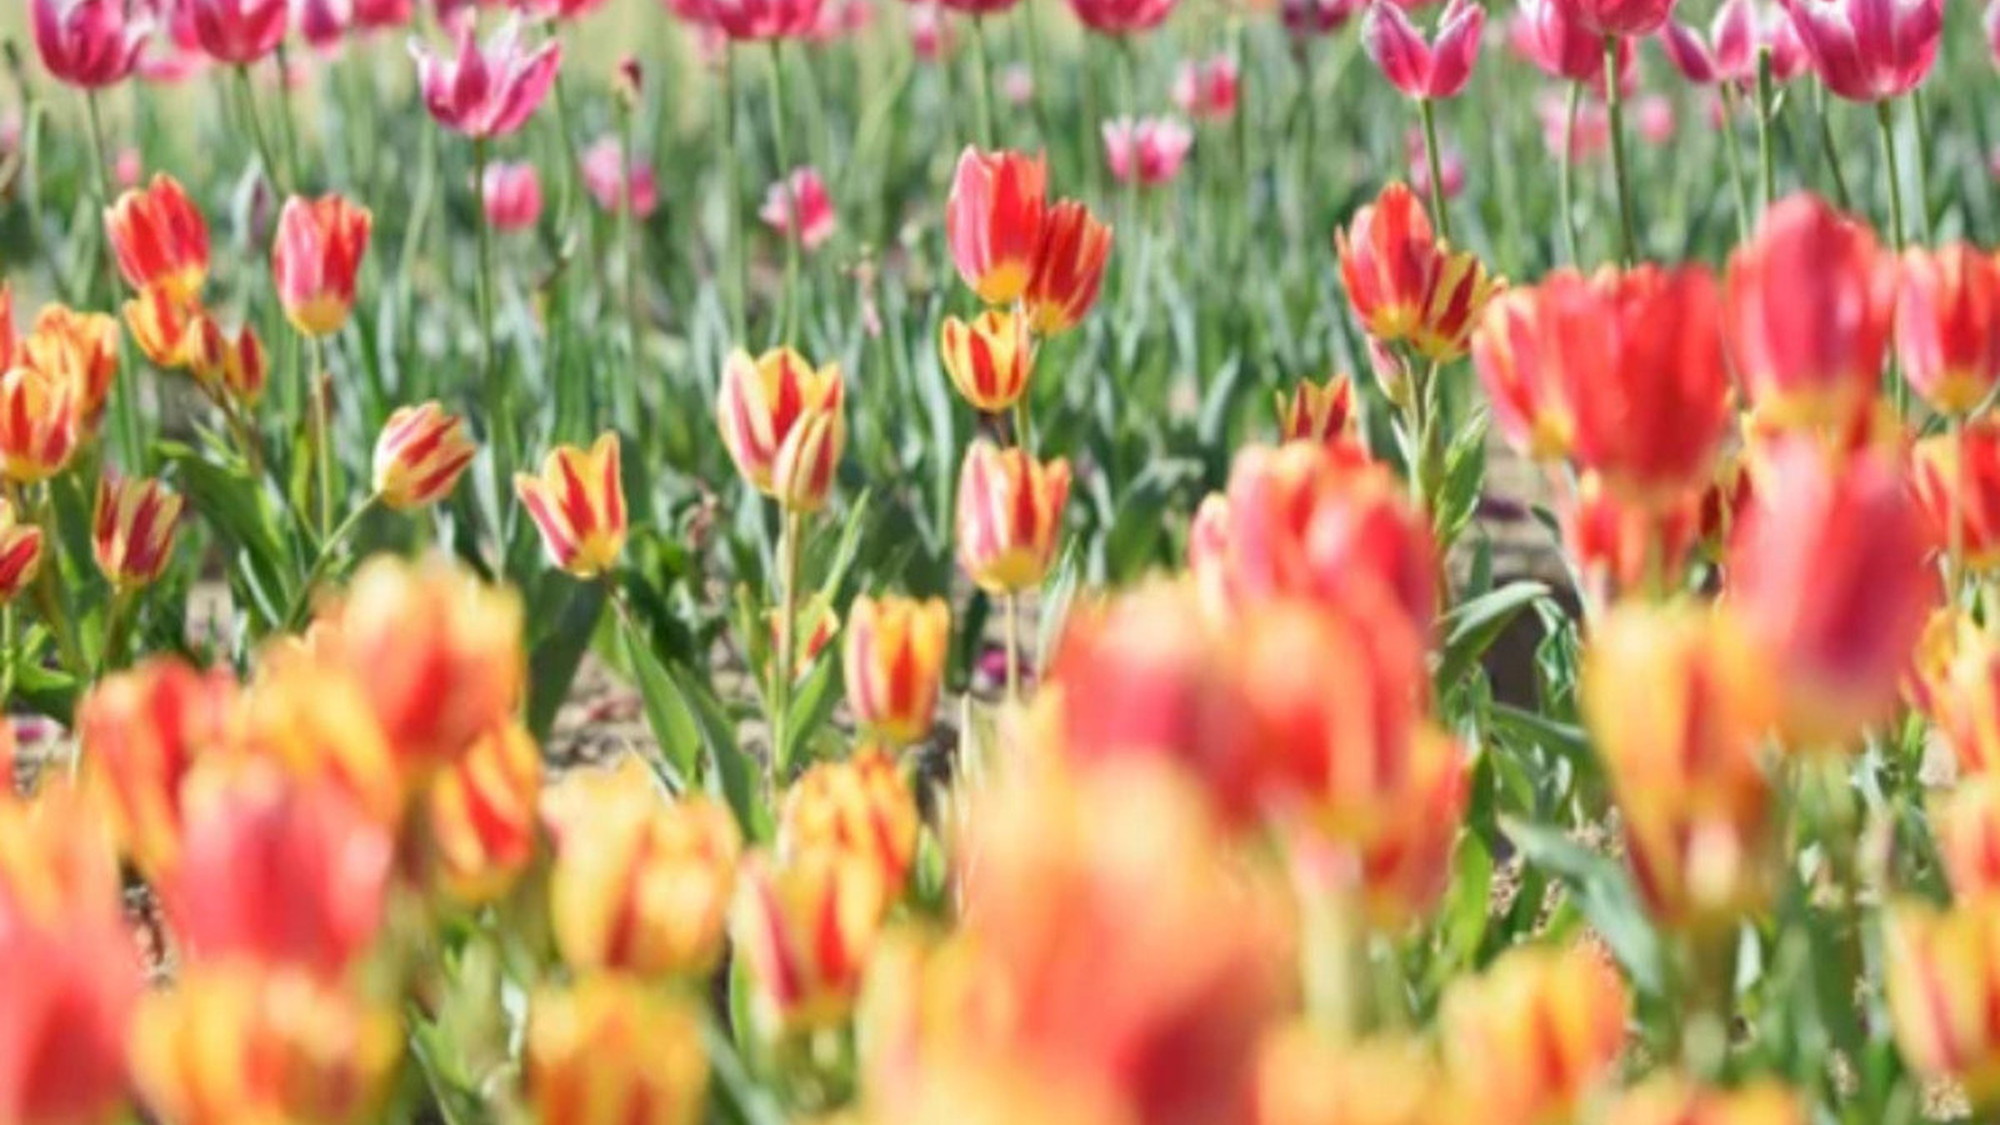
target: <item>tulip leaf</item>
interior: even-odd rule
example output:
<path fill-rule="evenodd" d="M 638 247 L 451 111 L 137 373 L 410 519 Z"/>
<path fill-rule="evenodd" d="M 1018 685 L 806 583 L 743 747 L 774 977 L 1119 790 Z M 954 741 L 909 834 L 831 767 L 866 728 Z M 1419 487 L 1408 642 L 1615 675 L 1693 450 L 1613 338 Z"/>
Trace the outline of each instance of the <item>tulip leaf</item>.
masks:
<path fill-rule="evenodd" d="M 672 793 L 684 793 L 698 766 L 703 738 L 690 704 L 683 696 L 673 676 L 653 653 L 637 628 L 628 621 L 622 631 L 624 649 L 640 694 L 648 723 L 658 744 L 658 752 L 647 759 Z"/>
<path fill-rule="evenodd" d="M 290 601 L 290 576 L 297 566 L 256 481 L 204 459 L 194 449 L 178 443 L 162 443 L 156 448 L 173 468 L 192 505 L 227 543 L 233 544 L 239 586 L 266 628 L 282 626 Z"/>
<path fill-rule="evenodd" d="M 1659 996 L 1665 985 L 1664 956 L 1660 941 L 1647 918 L 1629 874 L 1616 860 L 1588 849 L 1556 828 L 1503 817 L 1501 827 L 1529 865 L 1540 868 L 1562 881 L 1572 894 L 1582 916 L 1601 937 L 1636 986 L 1644 994 Z"/>
<path fill-rule="evenodd" d="M 606 586 L 601 582 L 579 583 L 552 576 L 544 581 L 541 597 L 537 598 L 531 616 L 532 621 L 553 623 L 535 641 L 530 658 L 528 721 L 531 733 L 538 742 L 545 740 L 576 676 L 579 665 L 597 630 L 607 598 Z"/>
<path fill-rule="evenodd" d="M 856 499 L 848 511 L 840 537 L 820 588 L 820 594 L 831 604 L 837 600 L 842 584 L 855 561 L 862 538 L 862 531 L 868 527 L 871 493 L 864 490 Z"/>
<path fill-rule="evenodd" d="M 1517 743 L 1540 746 L 1579 762 L 1586 761 L 1591 753 L 1588 735 L 1581 727 L 1503 703 L 1494 703 L 1491 709 L 1491 723 L 1494 729 Z"/>
<path fill-rule="evenodd" d="M 703 1042 L 715 1080 L 712 1090 L 721 1119 L 739 1125 L 784 1125 L 785 1118 L 771 1095 L 757 1084 L 727 1033 L 712 1025 L 703 1028 Z M 737 985 L 743 971 L 733 968 L 739 962 L 733 962 L 730 974 L 732 1011 L 739 1019 L 747 1014 L 746 1005 L 735 1002 L 744 990 Z"/>
<path fill-rule="evenodd" d="M 1513 582 L 1454 607 L 1440 623 L 1444 641 L 1434 679 L 1441 691 L 1446 691 L 1461 681 L 1521 611 L 1550 595 L 1549 587 L 1539 581 L 1524 580 Z"/>

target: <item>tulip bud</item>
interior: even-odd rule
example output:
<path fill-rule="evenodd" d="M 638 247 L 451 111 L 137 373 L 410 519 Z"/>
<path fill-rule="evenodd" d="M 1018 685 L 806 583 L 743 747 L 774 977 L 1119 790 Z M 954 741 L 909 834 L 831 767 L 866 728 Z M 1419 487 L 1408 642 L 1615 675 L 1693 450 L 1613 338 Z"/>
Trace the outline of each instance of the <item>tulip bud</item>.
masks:
<path fill-rule="evenodd" d="M 811 253 L 830 239 L 835 232 L 837 221 L 826 183 L 817 170 L 811 167 L 802 167 L 770 186 L 759 212 L 760 219 L 773 230 L 796 241 L 805 252 Z"/>
<path fill-rule="evenodd" d="M 105 213 L 105 226 L 121 273 L 131 288 L 141 291 L 157 288 L 182 305 L 196 303 L 209 268 L 210 240 L 206 221 L 175 178 L 160 173 L 145 190 L 127 190 Z"/>
<path fill-rule="evenodd" d="M 1354 386 L 1351 379 L 1344 373 L 1332 377 L 1322 384 L 1301 381 L 1289 395 L 1278 391 L 1276 398 L 1281 442 L 1304 441 L 1331 446 L 1355 442 L 1358 423 Z"/>
<path fill-rule="evenodd" d="M 613 84 L 613 96 L 622 108 L 628 112 L 637 107 L 643 94 L 644 76 L 639 59 L 634 55 L 628 54 L 621 57 L 616 68 Z"/>
<path fill-rule="evenodd" d="M 268 382 L 268 358 L 262 343 L 252 326 L 243 325 L 233 337 L 225 333 L 213 318 L 199 313 L 190 328 L 187 365 L 196 382 L 214 399 L 247 408 L 254 407 L 261 398 Z"/>
<path fill-rule="evenodd" d="M 73 383 L 50 376 L 37 367 L 15 367 L 0 376 L 0 474 L 18 485 L 44 481 L 65 469 L 78 444 L 81 426 L 79 392 Z"/>
<path fill-rule="evenodd" d="M 975 584 L 991 593 L 1017 593 L 1042 583 L 1054 562 L 1071 483 L 1069 464 L 1061 458 L 1044 463 L 1034 461 L 1020 448 L 1001 449 L 982 438 L 969 447 L 960 476 L 956 525 L 960 564 Z"/>
<path fill-rule="evenodd" d="M 477 452 L 460 417 L 445 412 L 439 402 L 431 401 L 419 405 L 398 407 L 387 420 L 374 450 L 374 490 L 385 505 L 396 511 L 409 511 L 428 506 L 448 497 Z"/>
<path fill-rule="evenodd" d="M 745 958 L 752 983 L 753 1015 L 764 1035 L 771 1037 L 835 1027 L 849 1015 L 889 900 L 880 867 L 861 855 L 821 847 L 789 857 L 778 867 L 766 856 L 754 856 L 745 862 L 731 926 L 738 954 Z"/>
<path fill-rule="evenodd" d="M 841 629 L 840 619 L 825 596 L 815 594 L 797 608 L 795 625 L 799 631 L 799 639 L 793 653 L 793 666 L 801 678 Z M 773 647 L 782 652 L 786 644 L 784 615 L 775 608 L 766 612 Z"/>
<path fill-rule="evenodd" d="M 93 520 L 93 553 L 99 569 L 116 588 L 127 589 L 148 585 L 157 580 L 170 562 L 184 500 L 155 479 L 120 478 L 108 472 L 100 479 Z"/>
<path fill-rule="evenodd" d="M 1024 296 L 1034 275 L 1043 232 L 1047 172 L 1045 158 L 1004 151 L 987 153 L 968 146 L 959 159 L 946 209 L 947 238 L 960 276 L 988 305 L 1007 305 Z"/>
<path fill-rule="evenodd" d="M 825 847 L 858 856 L 876 864 L 891 898 L 901 893 L 915 855 L 920 822 L 915 796 L 890 757 L 878 750 L 863 750 L 847 761 L 819 763 L 806 772 L 788 788 L 780 813 L 779 849 L 787 858 Z"/>
<path fill-rule="evenodd" d="M 683 1003 L 628 977 L 591 973 L 569 987 L 539 991 L 530 1003 L 526 1052 L 528 1093 L 537 1120 L 548 1125 L 693 1125 L 702 1120 L 709 1074 L 701 1024 Z"/>
<path fill-rule="evenodd" d="M 200 341 L 196 333 L 198 321 L 205 316 L 198 307 L 180 302 L 164 289 L 145 289 L 123 306 L 124 321 L 141 352 L 156 366 L 169 371 L 190 367 Z"/>
<path fill-rule="evenodd" d="M 425 794 L 426 819 L 439 882 L 446 894 L 458 903 L 474 905 L 496 900 L 507 892 L 534 856 L 537 840 L 536 802 L 541 784 L 541 749 L 526 729 L 516 722 L 483 735 L 439 773 Z"/>
<path fill-rule="evenodd" d="M 794 465 L 802 468 L 815 458 L 800 456 L 816 452 L 822 461 L 833 430 L 824 428 L 809 450 L 796 449 L 805 442 L 796 433 L 810 417 L 841 414 L 844 386 L 837 363 L 816 369 L 802 356 L 788 348 L 774 350 L 754 359 L 747 352 L 735 351 L 727 361 L 718 394 L 718 419 L 722 440 L 739 472 L 755 489 L 774 497 L 787 478 L 779 474 L 777 463 L 787 446 L 795 447 Z M 836 460 L 840 449 L 831 450 Z"/>
<path fill-rule="evenodd" d="M 24 590 L 37 575 L 43 558 L 44 534 L 39 525 L 19 523 L 11 502 L 0 498 L 0 604 L 10 602 Z"/>
<path fill-rule="evenodd" d="M 77 708 L 77 733 L 89 777 L 123 852 L 156 881 L 168 877 L 178 859 L 184 827 L 183 806 L 184 781 L 199 758 L 223 747 L 236 694 L 234 681 L 225 670 L 203 674 L 175 657 L 157 657 L 131 671 L 108 676 L 92 687 Z"/>
<path fill-rule="evenodd" d="M 979 411 L 996 414 L 1012 408 L 1026 390 L 1033 368 L 1035 349 L 1026 318 L 1006 311 L 989 310 L 968 323 L 956 317 L 948 317 L 941 326 L 940 355 L 949 375 L 962 396 Z"/>
<path fill-rule="evenodd" d="M 309 201 L 296 196 L 287 200 L 280 214 L 272 261 L 277 292 L 289 320 L 303 336 L 328 337 L 346 324 L 354 304 L 359 268 L 368 248 L 372 227 L 372 213 L 335 194 Z"/>
<path fill-rule="evenodd" d="M 1466 1089 L 1476 1092 L 1485 1113 L 1500 1121 L 1567 1121 L 1593 1089 L 1612 1078 L 1624 1048 L 1630 1004 L 1623 982 L 1601 952 L 1583 944 L 1564 947 L 1523 946 L 1505 953 L 1480 976 L 1456 981 L 1445 993 L 1440 1018 L 1447 1066 Z"/>
<path fill-rule="evenodd" d="M 1083 203 L 1065 199 L 1049 206 L 1043 219 L 1032 275 L 1022 298 L 1035 331 L 1046 337 L 1060 334 L 1076 326 L 1097 301 L 1113 240 L 1112 228 L 1096 219 Z"/>
<path fill-rule="evenodd" d="M 1977 1114 L 2000 1104 L 2000 960 L 2000 898 L 1983 897 L 1944 911 L 1908 902 L 1888 908 L 1885 929 L 1885 980 L 1890 1021 L 1904 1060 L 1914 1073 L 1933 1081 L 1951 1080 L 1961 1085 Z"/>
<path fill-rule="evenodd" d="M 487 222 L 497 231 L 520 231 L 533 229 L 545 205 L 538 171 L 531 162 L 516 163 L 494 163 L 487 168 L 481 184 L 481 198 Z"/>
<path fill-rule="evenodd" d="M 628 519 L 621 472 L 620 441 L 615 431 L 601 435 L 588 451 L 572 446 L 559 446 L 546 457 L 540 477 L 516 474 L 515 492 L 539 529 L 550 563 L 581 579 L 595 578 L 610 571 L 617 563 L 627 536 Z"/>
<path fill-rule="evenodd" d="M 863 595 L 851 606 L 844 644 L 844 670 L 848 701 L 857 725 L 870 736 L 896 748 L 921 741 L 930 731 L 942 681 L 950 634 L 949 607 L 938 598 L 920 602 L 905 598 L 874 599 Z"/>

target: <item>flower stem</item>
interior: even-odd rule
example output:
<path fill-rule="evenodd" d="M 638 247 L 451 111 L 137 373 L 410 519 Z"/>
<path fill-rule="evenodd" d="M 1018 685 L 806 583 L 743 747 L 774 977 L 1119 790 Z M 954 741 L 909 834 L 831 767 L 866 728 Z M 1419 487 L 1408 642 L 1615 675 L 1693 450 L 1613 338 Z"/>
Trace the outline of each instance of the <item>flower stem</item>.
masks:
<path fill-rule="evenodd" d="M 1034 5 L 1022 4 L 1017 6 L 1020 21 L 1025 31 L 1032 89 L 1032 104 L 1036 121 L 1038 141 L 1044 148 L 1050 143 L 1051 131 L 1049 127 L 1046 107 L 1047 93 L 1044 84 L 1047 71 L 1044 60 L 1041 35 Z"/>
<path fill-rule="evenodd" d="M 1451 242 L 1453 237 L 1449 213 L 1446 203 L 1440 148 L 1436 126 L 1433 101 L 1428 98 L 1419 98 L 1418 103 L 1424 138 L 1427 166 L 1429 172 L 1431 203 L 1439 234 L 1444 241 Z"/>
<path fill-rule="evenodd" d="M 995 126 L 993 77 L 988 54 L 985 17 L 975 12 L 972 19 L 973 31 L 974 63 L 978 70 L 978 108 L 981 145 L 990 150 L 996 148 L 999 142 Z"/>
<path fill-rule="evenodd" d="M 1851 210 L 1851 198 L 1833 134 L 1827 90 L 1823 82 L 1816 82 L 1814 86 L 1817 105 L 1818 131 L 1822 152 L 1832 180 L 1837 204 L 1843 210 Z"/>
<path fill-rule="evenodd" d="M 1613 171 L 1620 221 L 1621 261 L 1628 266 L 1634 262 L 1637 246 L 1625 151 L 1623 120 L 1623 103 L 1618 78 L 1618 37 L 1606 35 L 1605 40 L 1605 77 L 1606 101 Z"/>
<path fill-rule="evenodd" d="M 1584 82 L 1572 82 L 1566 101 L 1561 153 L 1559 160 L 1559 203 L 1563 218 L 1563 229 L 1567 259 L 1572 266 L 1580 265 L 1580 245 L 1574 206 L 1574 136 L 1584 90 Z"/>
<path fill-rule="evenodd" d="M 1008 702 L 1018 707 L 1022 701 L 1020 678 L 1021 647 L 1020 624 L 1020 593 L 1012 591 L 1005 596 L 1006 692 Z"/>
<path fill-rule="evenodd" d="M 621 157 L 626 169 L 624 204 L 619 213 L 620 234 L 624 249 L 624 296 L 628 360 L 627 376 L 618 387 L 624 425 L 636 427 L 640 425 L 638 389 L 641 376 L 642 312 L 639 295 L 642 243 L 637 230 L 637 218 L 631 178 L 636 162 L 634 111 L 630 105 L 621 102 L 620 115 L 621 139 Z"/>
<path fill-rule="evenodd" d="M 793 189 L 791 181 L 792 164 L 787 123 L 787 101 L 782 39 L 773 39 L 770 44 L 771 118 L 781 190 L 787 191 L 791 228 L 785 235 L 785 268 L 783 290 L 780 295 L 779 342 L 787 346 L 794 345 L 796 337 L 797 293 L 800 265 L 800 241 L 798 237 L 802 219 L 799 194 Z"/>
<path fill-rule="evenodd" d="M 1891 246 L 1899 254 L 1905 246 L 1905 223 L 1899 164 L 1893 117 L 1893 102 L 1885 99 L 1875 103 L 1877 122 L 1887 180 L 1890 212 L 1889 231 Z"/>
<path fill-rule="evenodd" d="M 772 787 L 780 790 L 790 776 L 789 716 L 796 649 L 797 600 L 796 596 L 803 514 L 786 508 L 782 511 L 778 555 L 779 577 L 778 597 L 779 625 L 774 677 L 770 695 L 771 713 L 769 719 L 772 736 Z"/>
<path fill-rule="evenodd" d="M 114 590 L 106 611 L 105 638 L 99 657 L 97 672 L 99 677 L 124 665 L 123 653 L 129 637 L 135 593 L 132 589 L 120 587 Z"/>
<path fill-rule="evenodd" d="M 300 168 L 293 108 L 290 61 L 285 46 L 281 41 L 274 56 L 277 72 L 279 115 L 279 135 L 284 149 L 286 182 L 295 185 L 300 182 Z"/>
<path fill-rule="evenodd" d="M 306 391 L 311 412 L 312 440 L 317 462 L 319 528 L 323 544 L 332 532 L 332 511 L 335 486 L 334 481 L 324 343 L 318 336 L 309 337 L 309 356 Z"/>
<path fill-rule="evenodd" d="M 282 624 L 285 631 L 292 631 L 302 626 L 311 604 L 314 589 L 325 576 L 338 550 L 359 524 L 381 500 L 380 493 L 370 496 L 352 511 L 323 541 L 318 555 L 296 592 Z"/>
<path fill-rule="evenodd" d="M 1775 110 L 1775 82 L 1773 74 L 1771 53 L 1766 47 L 1759 52 L 1757 75 L 1757 117 L 1761 199 L 1764 210 L 1768 210 L 1776 201 L 1776 174 L 1772 127 Z"/>
<path fill-rule="evenodd" d="M 1923 89 L 1919 85 L 1910 92 L 1910 104 L 1918 140 L 1916 166 L 1918 195 L 1917 206 L 1921 230 L 1927 243 L 1936 243 L 1935 221 L 1931 211 L 1930 176 L 1931 145 L 1930 134 Z"/>
<path fill-rule="evenodd" d="M 1738 147 L 1736 130 L 1737 114 L 1735 90 L 1732 82 L 1724 81 L 1718 85 L 1723 106 L 1724 123 L 1720 139 L 1731 184 L 1736 211 L 1738 241 L 1747 241 L 1750 236 L 1752 210 L 1746 185 L 1743 177 L 1742 158 Z"/>
<path fill-rule="evenodd" d="M 476 200 L 475 217 L 477 248 L 477 313 L 479 320 L 482 380 L 491 391 L 496 376 L 493 334 L 493 315 L 491 232 L 485 210 L 483 196 L 488 157 L 486 138 L 474 138 L 473 155 L 475 192 L 480 198 Z"/>
<path fill-rule="evenodd" d="M 1023 388 L 1021 395 L 1016 401 L 1013 407 L 1014 437 L 1017 446 L 1032 456 L 1032 428 L 1027 389 Z"/>
<path fill-rule="evenodd" d="M 135 382 L 121 379 L 113 382 L 111 416 L 116 420 L 121 455 L 129 465 L 138 466 L 142 456 L 143 437 L 141 432 Z M 99 93 L 91 89 L 86 96 L 91 148 L 100 215 L 109 210 L 115 198 L 106 144 Z M 104 289 L 107 301 L 114 301 L 120 279 L 115 250 L 107 231 L 103 237 Z M 119 333 L 119 347 L 121 367 L 126 353 L 125 333 Z"/>
<path fill-rule="evenodd" d="M 276 159 L 267 134 L 257 111 L 255 95 L 247 65 L 238 65 L 236 69 L 238 91 L 244 117 L 249 122 L 254 144 L 264 171 L 264 177 L 277 194 L 284 195 L 284 189 L 281 166 Z"/>
<path fill-rule="evenodd" d="M 567 239 L 573 226 L 576 209 L 582 202 L 581 171 L 582 160 L 572 128 L 572 118 L 567 104 L 566 83 L 560 67 L 553 82 L 555 110 L 555 123 L 563 145 L 566 164 L 560 210 L 561 224 L 559 242 Z"/>
<path fill-rule="evenodd" d="M 736 48 L 731 44 L 723 48 L 720 95 L 724 116 L 719 157 L 726 171 L 725 213 L 727 221 L 728 243 L 725 254 L 731 259 L 730 270 L 731 318 L 735 341 L 747 347 L 747 259 L 741 203 L 741 176 L 738 146 L 739 125 L 735 76 Z"/>
<path fill-rule="evenodd" d="M 39 612 L 53 637 L 61 666 L 81 681 L 88 675 L 89 669 L 69 616 L 64 610 L 57 587 L 59 567 L 52 556 L 40 567 L 33 586 L 32 596 Z M 46 543 L 52 546 L 61 542 L 54 505 L 45 486 L 42 492 L 35 520 L 42 528 Z"/>

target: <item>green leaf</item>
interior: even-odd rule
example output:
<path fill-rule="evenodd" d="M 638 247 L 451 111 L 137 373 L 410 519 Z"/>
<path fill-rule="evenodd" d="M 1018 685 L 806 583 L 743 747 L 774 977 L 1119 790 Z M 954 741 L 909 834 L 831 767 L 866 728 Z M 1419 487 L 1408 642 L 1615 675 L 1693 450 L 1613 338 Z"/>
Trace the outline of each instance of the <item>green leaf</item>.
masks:
<path fill-rule="evenodd" d="M 808 757 L 802 753 L 811 743 L 812 738 L 825 724 L 840 696 L 836 686 L 840 679 L 835 673 L 839 660 L 830 658 L 832 653 L 822 653 L 806 674 L 795 684 L 788 711 L 787 734 L 789 744 L 784 760 L 802 766 L 809 764 Z"/>
<path fill-rule="evenodd" d="M 649 725 L 659 746 L 659 753 L 648 758 L 670 791 L 677 794 L 684 792 L 698 768 L 703 741 L 702 734 L 689 703 L 683 696 L 673 676 L 654 654 L 636 628 L 627 623 L 621 631 L 625 653 L 633 672 Z"/>
<path fill-rule="evenodd" d="M 1434 679 L 1442 693 L 1464 678 L 1521 610 L 1551 595 L 1549 588 L 1539 581 L 1523 580 L 1513 582 L 1454 607 L 1443 619 L 1442 628 L 1445 638 Z"/>
<path fill-rule="evenodd" d="M 710 1023 L 703 1028 L 704 1044 L 715 1080 L 712 1091 L 723 1119 L 742 1125 L 784 1125 L 786 1119 L 771 1095 L 756 1082 L 729 1036 Z M 741 1017 L 743 1005 L 734 1002 L 742 990 L 734 986 L 742 973 L 731 971 L 732 1011 Z"/>
<path fill-rule="evenodd" d="M 1557 829 L 1504 817 L 1501 828 L 1520 850 L 1524 860 L 1561 880 L 1572 892 L 1583 916 L 1599 934 L 1640 991 L 1653 996 L 1661 995 L 1665 984 L 1664 955 L 1660 941 L 1645 914 L 1629 875 L 1617 861 L 1589 850 Z"/>
<path fill-rule="evenodd" d="M 156 448 L 164 460 L 174 467 L 191 504 L 235 550 L 235 562 L 242 587 L 266 628 L 282 625 L 292 597 L 292 577 L 299 569 L 276 518 L 257 483 L 245 475 L 207 461 L 191 448 L 178 443 L 160 443 Z"/>
<path fill-rule="evenodd" d="M 857 498 L 849 510 L 834 554 L 820 588 L 821 595 L 831 603 L 836 602 L 841 587 L 856 558 L 862 539 L 862 532 L 869 526 L 867 518 L 870 508 L 871 492 L 864 491 Z"/>
<path fill-rule="evenodd" d="M 530 659 L 528 720 L 530 731 L 538 742 L 545 740 L 576 676 L 579 665 L 597 629 L 608 596 L 603 582 L 576 583 L 565 577 L 546 580 L 541 594 L 532 608 L 531 621 L 553 623 L 536 639 Z"/>
<path fill-rule="evenodd" d="M 1581 727 L 1552 719 L 1540 714 L 1502 703 L 1494 703 L 1491 709 L 1491 726 L 1516 744 L 1539 746 L 1580 762 L 1590 758 L 1590 745 L 1588 735 Z"/>

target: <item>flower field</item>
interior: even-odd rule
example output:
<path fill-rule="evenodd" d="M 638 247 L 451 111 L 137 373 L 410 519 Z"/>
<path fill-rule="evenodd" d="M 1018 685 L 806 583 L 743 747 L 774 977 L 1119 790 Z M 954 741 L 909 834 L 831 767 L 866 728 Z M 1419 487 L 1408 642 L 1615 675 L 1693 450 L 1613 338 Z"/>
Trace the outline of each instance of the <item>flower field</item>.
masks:
<path fill-rule="evenodd" d="M 2000 6 L 1928 0 L 20 0 L 0 26 L 0 842 L 0 1125 L 338 1125 L 383 1121 L 573 1125 L 1828 1125 L 2000 1120 L 2000 266 Z"/>

